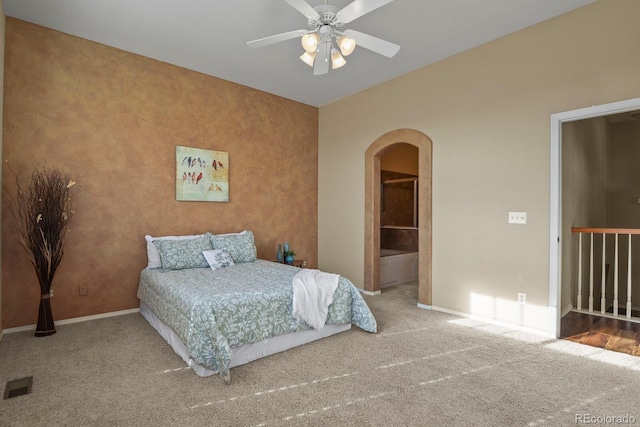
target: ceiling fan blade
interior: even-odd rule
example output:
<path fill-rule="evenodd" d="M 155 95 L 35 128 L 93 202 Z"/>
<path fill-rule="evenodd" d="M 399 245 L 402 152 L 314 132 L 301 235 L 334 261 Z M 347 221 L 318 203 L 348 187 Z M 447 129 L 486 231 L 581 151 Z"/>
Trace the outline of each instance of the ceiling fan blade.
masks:
<path fill-rule="evenodd" d="M 302 29 L 279 34 L 259 39 L 247 42 L 247 45 L 253 48 L 257 48 L 261 47 L 302 36 L 309 32 L 306 30 Z"/>
<path fill-rule="evenodd" d="M 368 13 L 393 1 L 394 0 L 354 0 L 354 1 L 337 12 L 337 20 L 343 23 L 348 23 Z"/>
<path fill-rule="evenodd" d="M 355 40 L 357 46 L 360 46 L 390 58 L 394 56 L 399 50 L 400 46 L 395 44 L 361 32 L 354 30 L 345 30 L 344 35 Z"/>
<path fill-rule="evenodd" d="M 321 42 L 318 46 L 318 50 L 315 59 L 314 66 L 313 75 L 320 75 L 328 73 L 329 69 L 330 59 L 330 43 L 326 42 Z"/>
<path fill-rule="evenodd" d="M 320 16 L 318 12 L 311 6 L 303 0 L 284 0 L 288 3 L 309 19 L 318 19 Z"/>

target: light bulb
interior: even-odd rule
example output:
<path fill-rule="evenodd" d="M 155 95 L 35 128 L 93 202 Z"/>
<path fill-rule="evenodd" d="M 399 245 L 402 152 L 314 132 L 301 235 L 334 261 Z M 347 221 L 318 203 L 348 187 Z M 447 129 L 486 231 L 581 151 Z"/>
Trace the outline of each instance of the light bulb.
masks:
<path fill-rule="evenodd" d="M 300 59 L 307 64 L 312 67 L 313 67 L 314 61 L 316 54 L 315 52 L 305 52 L 304 54 L 300 56 Z"/>
<path fill-rule="evenodd" d="M 301 41 L 302 45 L 306 52 L 315 52 L 320 39 L 319 35 L 316 33 L 310 33 L 312 34 L 307 34 L 302 37 Z"/>
<path fill-rule="evenodd" d="M 355 40 L 352 39 L 345 36 L 342 36 L 338 38 L 337 43 L 340 48 L 342 55 L 347 56 L 353 52 L 356 46 Z"/>
<path fill-rule="evenodd" d="M 331 51 L 332 69 L 337 69 L 345 65 L 346 61 L 337 49 L 334 48 L 333 47 Z"/>

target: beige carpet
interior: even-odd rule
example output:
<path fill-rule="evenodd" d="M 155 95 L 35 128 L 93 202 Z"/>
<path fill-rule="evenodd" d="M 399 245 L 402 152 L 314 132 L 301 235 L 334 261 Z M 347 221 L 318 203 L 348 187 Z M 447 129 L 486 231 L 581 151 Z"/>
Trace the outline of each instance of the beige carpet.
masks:
<path fill-rule="evenodd" d="M 32 394 L 0 401 L 0 425 L 5 426 L 446 426 L 570 426 L 581 420 L 603 421 L 630 415 L 640 425 L 640 358 L 564 341 L 552 340 L 416 307 L 417 289 L 412 284 L 389 288 L 380 296 L 366 298 L 380 325 L 376 336 L 357 329 L 232 369 L 232 384 L 226 387 L 218 376 L 201 379 L 188 369 L 138 313 L 59 327 L 56 335 L 37 339 L 30 333 L 7 334 L 0 344 L 0 385 L 22 376 L 34 376 Z"/>

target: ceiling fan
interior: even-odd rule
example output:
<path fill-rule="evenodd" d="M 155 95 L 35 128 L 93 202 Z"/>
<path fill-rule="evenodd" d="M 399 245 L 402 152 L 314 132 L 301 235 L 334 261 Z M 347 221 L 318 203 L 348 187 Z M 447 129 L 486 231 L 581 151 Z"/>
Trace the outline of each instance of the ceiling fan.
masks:
<path fill-rule="evenodd" d="M 295 30 L 247 42 L 250 47 L 257 48 L 299 37 L 306 52 L 299 58 L 313 68 L 313 75 L 320 75 L 328 73 L 330 60 L 333 70 L 346 64 L 344 57 L 352 53 L 357 45 L 391 58 L 399 51 L 400 46 L 367 34 L 354 30 L 349 29 L 343 30 L 344 25 L 368 13 L 393 1 L 394 0 L 355 0 L 343 8 L 331 5 L 325 0 L 325 4 L 313 7 L 304 0 L 284 0 L 308 19 L 308 29 Z"/>

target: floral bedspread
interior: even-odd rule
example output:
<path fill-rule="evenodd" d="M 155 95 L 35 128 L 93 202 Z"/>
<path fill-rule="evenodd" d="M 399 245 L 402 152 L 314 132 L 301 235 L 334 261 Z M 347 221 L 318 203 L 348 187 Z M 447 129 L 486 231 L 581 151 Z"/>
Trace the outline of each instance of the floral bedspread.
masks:
<path fill-rule="evenodd" d="M 262 260 L 258 260 L 212 271 L 209 267 L 181 270 L 144 269 L 141 273 L 137 297 L 153 310 L 157 317 L 174 330 L 186 346 L 191 358 L 203 366 L 218 372 L 224 379 L 229 379 L 229 365 L 233 347 L 257 342 L 273 336 L 309 329 L 306 323 L 292 317 L 293 278 L 300 270 L 295 267 Z M 367 305 L 354 285 L 342 276 L 330 307 L 326 324 L 351 323 L 366 331 L 374 333 L 378 330 L 376 321 Z"/>

